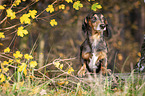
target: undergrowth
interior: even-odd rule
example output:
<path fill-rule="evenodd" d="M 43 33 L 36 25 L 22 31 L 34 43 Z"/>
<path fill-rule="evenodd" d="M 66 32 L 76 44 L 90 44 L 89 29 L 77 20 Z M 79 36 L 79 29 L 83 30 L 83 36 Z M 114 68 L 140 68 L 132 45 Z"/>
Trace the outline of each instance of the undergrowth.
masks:
<path fill-rule="evenodd" d="M 13 67 L 13 74 L 10 74 L 5 72 L 1 73 L 4 77 L 1 76 L 0 91 L 0 95 L 3 96 L 53 96 L 103 96 L 144 96 L 145 94 L 145 75 L 140 73 L 134 73 L 134 71 L 128 74 L 123 73 L 113 74 L 110 76 L 104 76 L 100 74 L 95 74 L 97 75 L 87 73 L 85 77 L 81 78 L 77 77 L 74 73 L 75 70 L 71 67 L 71 64 L 67 62 L 70 61 L 74 58 L 69 58 L 71 59 L 57 59 L 50 63 L 40 68 L 36 69 L 30 67 L 26 67 L 27 75 L 25 75 L 24 71 L 24 67 L 20 72 L 19 69 L 21 67 L 12 66 L 10 67 Z M 50 65 L 54 65 L 56 68 L 55 72 L 50 73 L 55 74 L 53 77 L 49 77 L 46 73 L 47 72 L 43 72 L 43 69 L 50 66 Z M 113 80 L 112 76 L 114 76 L 117 82 L 117 83 Z M 63 65 L 64 66 L 66 67 L 64 69 Z M 26 66 L 29 66 L 29 62 L 28 65 Z"/>

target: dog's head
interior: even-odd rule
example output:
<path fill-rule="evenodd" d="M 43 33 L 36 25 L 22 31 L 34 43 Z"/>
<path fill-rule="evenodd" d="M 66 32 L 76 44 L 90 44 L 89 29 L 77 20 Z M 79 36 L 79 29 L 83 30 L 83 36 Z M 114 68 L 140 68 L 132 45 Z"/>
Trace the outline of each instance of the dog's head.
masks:
<path fill-rule="evenodd" d="M 111 34 L 110 30 L 108 26 L 108 23 L 105 17 L 100 13 L 92 13 L 88 15 L 84 20 L 84 22 L 82 26 L 82 30 L 83 30 L 85 34 L 92 35 L 96 33 L 102 33 L 106 36 L 109 37 L 110 33 Z"/>

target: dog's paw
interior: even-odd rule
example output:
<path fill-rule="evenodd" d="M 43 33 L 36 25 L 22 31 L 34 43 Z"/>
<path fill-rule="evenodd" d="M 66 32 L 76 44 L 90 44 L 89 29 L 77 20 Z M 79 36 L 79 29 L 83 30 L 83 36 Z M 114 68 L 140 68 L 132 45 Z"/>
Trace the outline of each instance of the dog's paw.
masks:
<path fill-rule="evenodd" d="M 84 64 L 78 72 L 77 75 L 78 77 L 82 77 L 85 76 L 86 70 L 86 65 Z"/>
<path fill-rule="evenodd" d="M 111 70 L 112 69 L 108 69 L 104 67 L 101 67 L 102 74 L 104 75 L 109 74 L 110 76 Z"/>

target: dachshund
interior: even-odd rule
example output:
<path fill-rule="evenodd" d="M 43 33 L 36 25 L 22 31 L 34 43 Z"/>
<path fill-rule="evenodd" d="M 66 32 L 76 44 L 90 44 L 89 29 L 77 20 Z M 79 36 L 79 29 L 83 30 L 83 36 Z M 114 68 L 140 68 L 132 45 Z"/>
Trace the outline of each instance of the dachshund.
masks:
<path fill-rule="evenodd" d="M 107 49 L 107 45 L 105 41 L 104 37 L 106 37 L 110 38 L 111 36 L 111 32 L 109 28 L 108 23 L 105 17 L 100 13 L 91 13 L 84 19 L 84 23 L 82 25 L 82 29 L 85 34 L 86 38 L 85 40 L 80 47 L 80 61 L 82 65 L 81 69 L 78 71 L 77 75 L 80 77 L 84 76 L 87 70 L 90 72 L 95 73 L 99 73 L 101 71 L 104 75 L 109 71 L 111 70 L 107 69 Z"/>

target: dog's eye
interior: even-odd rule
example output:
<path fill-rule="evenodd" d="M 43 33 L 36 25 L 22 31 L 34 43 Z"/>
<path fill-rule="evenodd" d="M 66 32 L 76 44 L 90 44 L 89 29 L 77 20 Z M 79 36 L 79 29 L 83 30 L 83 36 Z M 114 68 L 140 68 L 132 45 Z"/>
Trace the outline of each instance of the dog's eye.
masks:
<path fill-rule="evenodd" d="M 91 18 L 94 20 L 97 20 L 97 18 L 95 17 Z"/>
<path fill-rule="evenodd" d="M 96 17 L 92 17 L 91 21 L 94 23 L 95 21 L 96 23 L 97 18 Z"/>

